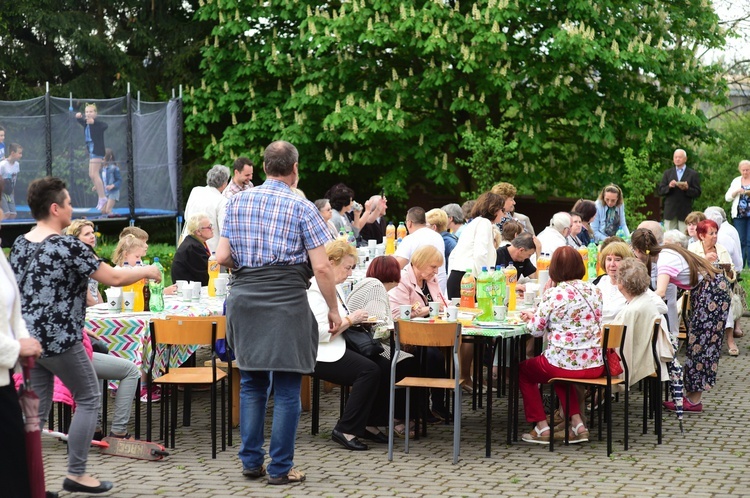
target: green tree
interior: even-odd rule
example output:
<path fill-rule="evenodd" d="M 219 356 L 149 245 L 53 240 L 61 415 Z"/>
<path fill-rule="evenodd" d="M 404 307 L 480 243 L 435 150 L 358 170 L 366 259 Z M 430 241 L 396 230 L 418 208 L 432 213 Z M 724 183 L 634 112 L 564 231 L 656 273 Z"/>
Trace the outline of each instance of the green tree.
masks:
<path fill-rule="evenodd" d="M 273 139 L 285 138 L 298 146 L 306 170 L 351 177 L 365 185 L 386 187 L 388 194 L 404 196 L 407 184 L 426 182 L 445 192 L 473 191 L 475 182 L 464 162 L 474 151 L 460 148 L 464 136 L 475 134 L 475 144 L 497 133 L 501 144 L 517 143 L 513 169 L 501 178 L 539 196 L 592 192 L 624 173 L 620 148 L 649 149 L 669 157 L 674 144 L 688 137 L 700 143 L 711 137 L 698 102 L 722 102 L 726 91 L 717 66 L 700 64 L 698 47 L 721 48 L 725 38 L 709 2 L 499 0 L 461 2 L 457 0 L 316 2 L 240 2 L 236 0 L 205 0 L 196 17 L 215 26 L 203 49 L 201 84 L 191 88 L 186 107 L 186 129 L 192 136 L 192 144 L 207 158 L 231 158 L 249 146 L 255 156 Z"/>
<path fill-rule="evenodd" d="M 627 199 L 627 218 L 628 226 L 633 230 L 643 221 L 647 219 L 655 219 L 652 211 L 644 211 L 647 205 L 646 198 L 654 193 L 655 185 L 661 180 L 662 170 L 659 164 L 651 164 L 649 160 L 649 152 L 643 148 L 636 156 L 631 148 L 626 148 L 621 150 L 625 172 L 622 184 L 624 198 Z"/>
<path fill-rule="evenodd" d="M 725 194 L 733 178 L 739 176 L 738 165 L 741 160 L 750 159 L 750 135 L 748 131 L 750 127 L 750 113 L 735 115 L 727 115 L 717 122 L 715 126 L 719 136 L 715 141 L 709 142 L 697 147 L 693 156 L 688 158 L 688 163 L 701 174 L 702 195 L 695 201 L 694 209 L 704 210 L 707 206 L 720 206 L 724 208 L 729 218 L 731 203 L 725 201 Z"/>
<path fill-rule="evenodd" d="M 171 94 L 171 89 L 200 80 L 194 71 L 200 60 L 200 46 L 213 24 L 193 20 L 198 0 L 164 0 L 145 2 L 141 0 L 98 0 L 94 2 L 75 0 L 14 0 L 4 3 L 0 13 L 0 100 L 15 100 L 34 97 L 44 93 L 45 82 L 50 82 L 52 95 L 65 96 L 71 91 L 76 98 L 106 98 L 124 95 L 130 82 L 133 93 L 139 90 L 144 100 L 162 100 Z"/>

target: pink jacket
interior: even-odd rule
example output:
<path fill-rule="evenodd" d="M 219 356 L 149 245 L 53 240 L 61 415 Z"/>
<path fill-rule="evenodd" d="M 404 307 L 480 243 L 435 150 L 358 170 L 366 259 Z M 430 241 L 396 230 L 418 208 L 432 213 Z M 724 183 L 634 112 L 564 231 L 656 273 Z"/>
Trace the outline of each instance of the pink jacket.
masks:
<path fill-rule="evenodd" d="M 392 315 L 394 319 L 398 319 L 400 315 L 399 305 L 412 305 L 417 302 L 428 304 L 415 275 L 411 264 L 407 264 L 402 270 L 400 283 L 388 292 Z M 446 299 L 441 293 L 437 277 L 433 277 L 433 279 L 427 282 L 427 286 L 432 297 L 441 303 L 441 306 L 446 306 Z"/>
<path fill-rule="evenodd" d="M 53 402 L 60 402 L 71 406 L 75 408 L 74 398 L 68 389 L 56 375 L 54 378 L 54 383 Z M 82 343 L 90 359 L 92 358 L 93 354 L 92 345 L 87 333 L 84 331 Z M 18 374 L 14 374 L 14 379 L 17 390 L 22 382 L 22 376 L 19 372 Z"/>

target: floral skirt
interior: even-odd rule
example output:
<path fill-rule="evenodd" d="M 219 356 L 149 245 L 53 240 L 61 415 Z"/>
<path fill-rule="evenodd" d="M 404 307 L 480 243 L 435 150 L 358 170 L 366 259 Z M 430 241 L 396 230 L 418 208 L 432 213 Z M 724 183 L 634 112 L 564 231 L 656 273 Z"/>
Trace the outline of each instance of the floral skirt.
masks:
<path fill-rule="evenodd" d="M 687 392 L 697 392 L 709 390 L 715 384 L 725 327 L 730 305 L 730 285 L 722 273 L 711 279 L 705 279 L 694 288 L 690 294 L 692 313 L 688 326 L 686 360 L 684 366 L 684 382 Z"/>

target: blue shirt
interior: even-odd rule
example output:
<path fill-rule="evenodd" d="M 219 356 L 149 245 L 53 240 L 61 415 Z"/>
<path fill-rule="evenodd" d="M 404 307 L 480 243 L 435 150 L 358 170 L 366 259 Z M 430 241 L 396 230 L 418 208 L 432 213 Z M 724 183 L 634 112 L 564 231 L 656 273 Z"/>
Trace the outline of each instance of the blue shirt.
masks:
<path fill-rule="evenodd" d="M 226 208 L 226 216 L 221 236 L 229 239 L 232 257 L 236 268 L 302 264 L 308 262 L 308 251 L 327 243 L 332 237 L 319 211 L 313 203 L 296 195 L 287 184 L 275 179 L 268 179 L 260 186 L 240 192 L 229 199 Z"/>

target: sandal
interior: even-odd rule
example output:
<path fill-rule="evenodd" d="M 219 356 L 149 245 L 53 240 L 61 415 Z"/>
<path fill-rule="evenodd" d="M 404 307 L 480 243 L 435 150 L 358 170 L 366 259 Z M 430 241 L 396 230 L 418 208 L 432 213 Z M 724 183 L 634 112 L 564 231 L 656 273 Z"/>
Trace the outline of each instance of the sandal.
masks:
<path fill-rule="evenodd" d="M 550 430 L 549 425 L 541 430 L 534 426 L 533 430 L 529 433 L 522 435 L 522 440 L 526 442 L 538 444 L 550 444 L 550 438 L 549 434 Z M 546 431 L 547 435 L 541 435 L 545 433 Z"/>
<path fill-rule="evenodd" d="M 589 441 L 589 431 L 585 427 L 582 422 L 575 426 L 571 428 L 571 433 L 569 436 L 569 444 L 575 444 Z"/>

